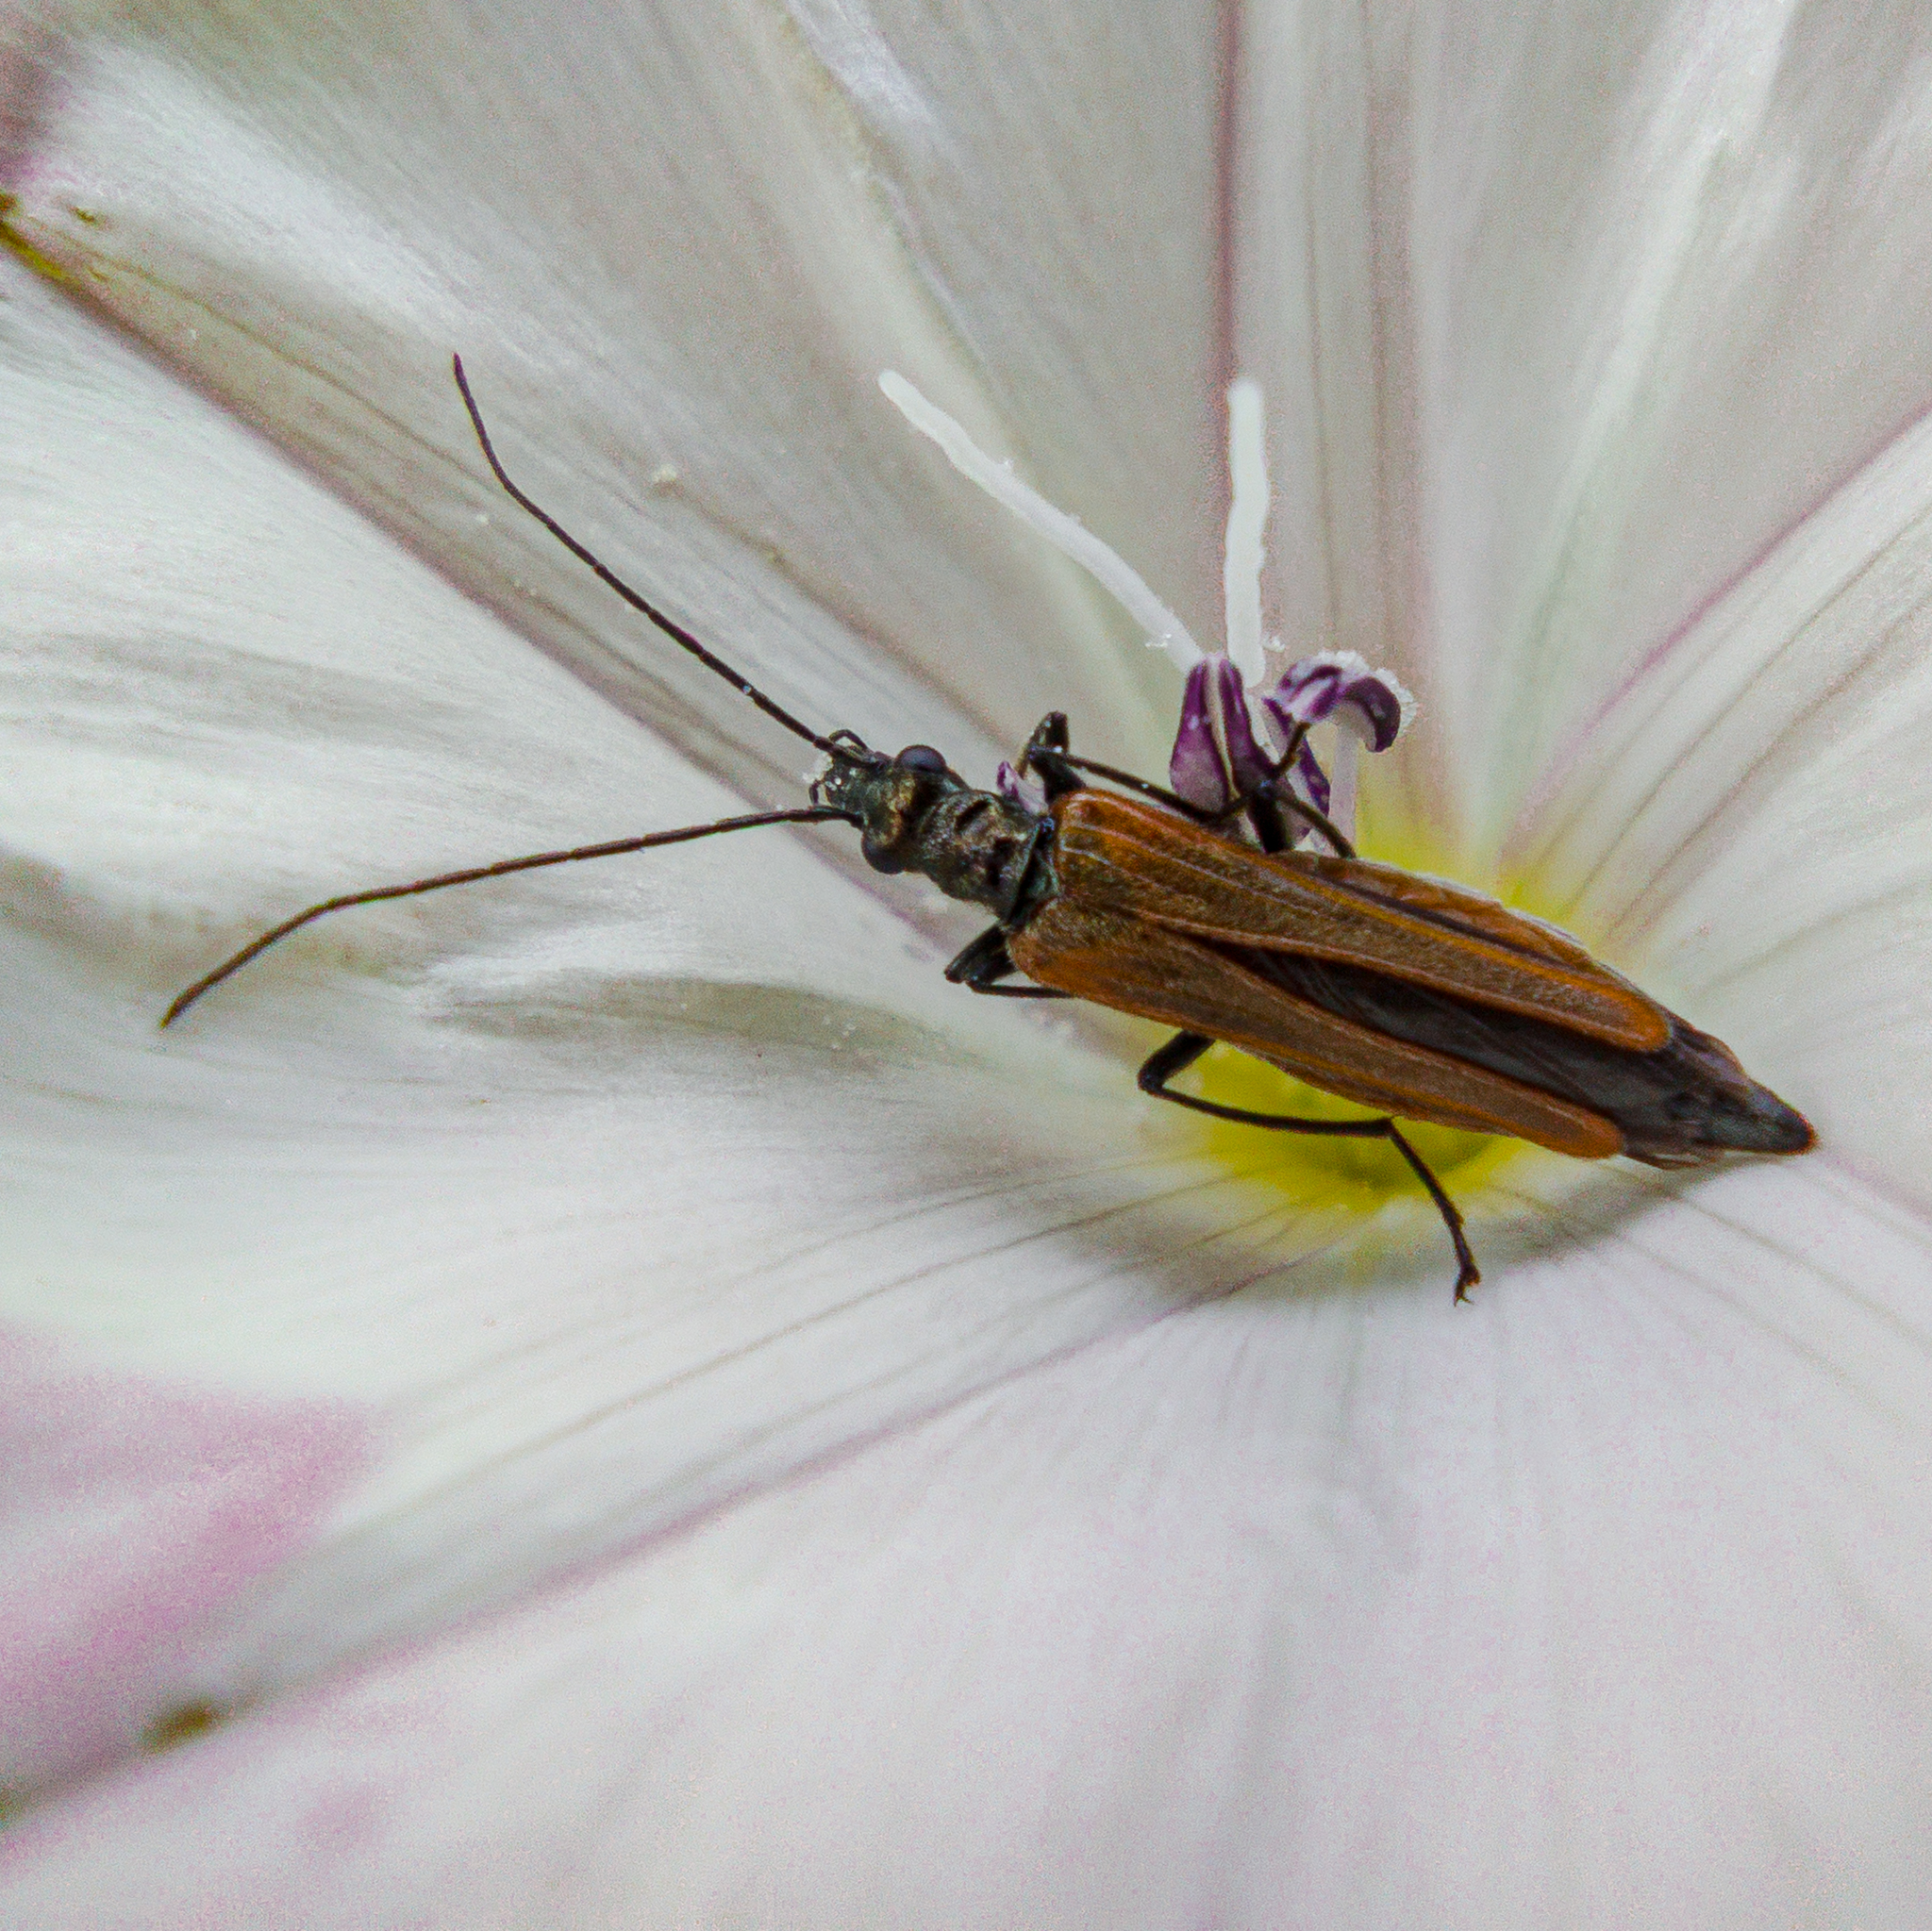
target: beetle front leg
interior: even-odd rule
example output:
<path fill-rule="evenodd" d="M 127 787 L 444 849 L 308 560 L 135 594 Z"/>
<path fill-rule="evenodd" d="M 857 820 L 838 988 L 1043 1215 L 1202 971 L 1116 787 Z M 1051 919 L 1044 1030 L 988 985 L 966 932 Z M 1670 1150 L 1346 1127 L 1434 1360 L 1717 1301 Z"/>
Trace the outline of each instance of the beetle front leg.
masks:
<path fill-rule="evenodd" d="M 1208 1036 L 1183 1031 L 1150 1056 L 1139 1072 L 1138 1082 L 1142 1091 L 1210 1116 L 1238 1124 L 1316 1136 L 1385 1139 L 1391 1141 L 1434 1202 L 1451 1237 L 1459 1267 L 1454 1296 L 1458 1302 L 1467 1298 L 1467 1290 L 1480 1281 L 1479 1270 L 1468 1242 L 1460 1212 L 1391 1118 L 1337 1121 L 1260 1112 L 1233 1107 L 1172 1090 L 1167 1082 L 1196 1061 L 1213 1042 Z"/>
<path fill-rule="evenodd" d="M 1073 770 L 1074 761 L 1065 756 L 1070 741 L 1068 720 L 1064 712 L 1051 711 L 1042 718 L 1031 735 L 1014 770 L 1023 778 L 1031 771 L 1039 776 L 1049 801 L 1084 787 Z"/>
<path fill-rule="evenodd" d="M 1074 996 L 1058 989 L 1037 986 L 1010 986 L 994 983 L 1018 972 L 1008 950 L 1005 928 L 995 924 L 965 946 L 946 967 L 944 975 L 950 983 L 962 984 L 971 991 L 987 995 L 1029 998 L 1064 998 Z"/>
<path fill-rule="evenodd" d="M 1037 724 L 1023 752 L 1016 767 L 1018 774 L 1024 776 L 1033 761 L 1041 752 L 1065 751 L 1070 746 L 1070 729 L 1066 713 L 1058 711 L 1049 711 Z"/>

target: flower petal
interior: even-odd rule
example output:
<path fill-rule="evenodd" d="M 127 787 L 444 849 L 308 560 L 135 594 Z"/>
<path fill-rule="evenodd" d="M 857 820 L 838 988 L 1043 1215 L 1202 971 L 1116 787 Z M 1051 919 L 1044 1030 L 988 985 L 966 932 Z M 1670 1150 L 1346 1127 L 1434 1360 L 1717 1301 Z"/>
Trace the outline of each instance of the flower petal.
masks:
<path fill-rule="evenodd" d="M 193 1384 L 171 1388 L 126 1377 L 68 1372 L 46 1351 L 0 1336 L 0 1451 L 8 1473 L 0 1507 L 0 1728 L 7 1740 L 5 1781 L 15 1793 L 65 1780 L 129 1752 L 170 1708 L 169 1686 L 185 1674 L 184 1653 L 240 1594 L 300 1548 L 362 1469 L 367 1422 L 344 1403 L 242 1401 Z"/>
<path fill-rule="evenodd" d="M 895 366 L 1139 563 L 1171 599 L 1215 608 L 1221 404 L 1214 334 L 1219 43 L 1198 8 L 1175 9 L 1146 36 L 1121 35 L 1113 8 L 1061 8 L 1048 40 L 1019 35 L 997 8 L 958 19 L 947 41 L 858 7 L 738 5 L 653 18 L 614 3 L 577 9 L 565 35 L 549 11 L 506 1 L 485 8 L 354 7 L 266 6 L 220 23 L 157 7 L 139 40 L 77 29 L 15 180 L 15 230 L 164 351 L 271 427 L 342 488 L 596 682 L 734 774 L 774 777 L 791 755 L 653 637 L 619 624 L 604 593 L 486 485 L 446 375 L 450 350 L 463 350 L 513 470 L 547 507 L 708 637 L 731 641 L 792 707 L 871 735 L 1013 744 L 1049 706 L 1070 708 L 1103 753 L 1158 744 L 1174 681 L 1075 570 L 1032 544 L 912 441 L 874 383 Z M 1101 97 L 1137 96 L 1128 169 L 1063 93 L 1070 75 Z"/>
<path fill-rule="evenodd" d="M 9 645 L 4 720 L 11 787 L 0 973 L 8 1002 L 4 1181 L 12 1197 L 0 1316 L 63 1343 L 90 1371 L 194 1380 L 216 1404 L 341 1402 L 365 1417 L 380 1452 L 304 1549 L 143 1683 L 156 1706 L 232 1706 L 409 1633 L 437 1629 L 1055 1355 L 1291 1263 L 1350 1224 L 1333 1202 L 1307 1210 L 1209 1157 L 1189 1123 L 1133 1095 L 1128 1056 L 1150 1028 L 1122 1025 L 1125 1052 L 942 984 L 940 950 L 789 832 L 770 831 L 344 914 L 263 957 L 164 1035 L 155 1025 L 170 992 L 280 914 L 346 887 L 729 811 L 737 803 L 251 438 L 24 276 L 6 308 L 0 431 L 19 479 L 0 584 Z"/>
<path fill-rule="evenodd" d="M 1923 1293 L 1932 1233 L 1828 1167 L 1732 1172 L 1685 1192 L 1630 1174 L 1583 1190 L 1539 1161 L 1524 1190 L 1556 1222 L 1510 1253 L 1507 1282 L 1469 1307 L 1386 1283 L 1305 1300 L 1258 1290 L 1041 1368 L 525 1611 L 360 1673 L 16 1824 L 5 1849 L 11 1922 L 105 1924 L 590 1922 L 1431 1925 L 1908 1924 L 1923 1895 L 1929 1814 L 1921 1764 L 1932 1623 L 1919 1447 L 1932 1373 Z"/>
<path fill-rule="evenodd" d="M 1558 7 L 1425 9 L 1411 18 L 1320 8 L 1258 13 L 1243 51 L 1236 334 L 1241 364 L 1267 386 L 1284 520 L 1275 544 L 1283 636 L 1295 655 L 1323 642 L 1393 660 L 1423 695 L 1427 795 L 1410 810 L 1464 837 L 1479 868 L 1574 724 L 1675 629 L 1932 402 L 1932 326 L 1921 293 L 1932 275 L 1932 122 L 1922 112 L 1932 46 L 1925 10 L 1904 0 L 1871 8 L 1733 8 L 1708 0 L 1575 0 Z"/>
<path fill-rule="evenodd" d="M 1913 1200 L 1932 1202 L 1932 1118 L 1922 1101 L 1932 1073 L 1932 808 L 1924 774 L 1932 699 L 1932 426 L 1921 425 L 1863 472 L 1653 661 L 1572 746 L 1560 784 L 1531 804 L 1518 866 L 1543 881 L 1548 902 L 1739 1050 L 1748 1064 L 1812 1117 L 1825 1143 Z"/>

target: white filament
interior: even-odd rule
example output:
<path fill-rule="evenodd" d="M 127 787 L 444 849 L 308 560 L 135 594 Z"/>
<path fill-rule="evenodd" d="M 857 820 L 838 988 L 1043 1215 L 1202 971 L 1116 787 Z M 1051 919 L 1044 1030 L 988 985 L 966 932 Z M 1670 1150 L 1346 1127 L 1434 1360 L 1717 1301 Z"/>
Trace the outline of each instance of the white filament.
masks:
<path fill-rule="evenodd" d="M 1346 838 L 1353 840 L 1357 791 L 1357 779 L 1361 744 L 1355 732 L 1343 725 L 1335 728 L 1333 752 L 1327 762 L 1331 791 L 1327 815 Z"/>
<path fill-rule="evenodd" d="M 1261 574 L 1264 558 L 1263 541 L 1270 504 L 1262 395 L 1252 379 L 1239 378 L 1227 389 L 1230 503 L 1225 540 L 1224 573 L 1226 651 L 1246 684 L 1257 685 L 1264 674 L 1261 603 Z"/>
<path fill-rule="evenodd" d="M 930 403 L 909 381 L 891 370 L 880 375 L 879 388 L 917 429 L 937 443 L 956 468 L 1089 573 L 1184 673 L 1204 656 L 1176 615 L 1158 598 L 1142 578 L 1101 540 L 1073 517 L 1054 507 L 1015 475 L 1009 463 L 997 462 L 979 449 L 960 424 Z M 1257 641 L 1255 662 L 1257 671 L 1260 663 Z M 1258 582 L 1256 628 L 1258 641 Z"/>

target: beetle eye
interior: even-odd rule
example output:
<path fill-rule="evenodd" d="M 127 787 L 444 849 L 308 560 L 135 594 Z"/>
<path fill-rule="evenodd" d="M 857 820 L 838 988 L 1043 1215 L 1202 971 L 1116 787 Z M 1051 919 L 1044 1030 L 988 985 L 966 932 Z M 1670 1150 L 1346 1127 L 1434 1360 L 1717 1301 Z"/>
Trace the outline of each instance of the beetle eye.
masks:
<path fill-rule="evenodd" d="M 916 744 L 905 748 L 899 753 L 895 761 L 901 767 L 921 773 L 942 774 L 947 770 L 946 760 L 941 752 L 929 745 Z"/>

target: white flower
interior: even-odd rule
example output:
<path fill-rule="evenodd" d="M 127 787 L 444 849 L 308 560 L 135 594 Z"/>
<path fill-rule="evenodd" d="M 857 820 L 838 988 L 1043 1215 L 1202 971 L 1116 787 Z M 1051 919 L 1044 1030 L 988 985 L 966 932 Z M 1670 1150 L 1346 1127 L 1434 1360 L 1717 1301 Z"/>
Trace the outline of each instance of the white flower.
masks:
<path fill-rule="evenodd" d="M 8 1449 L 0 1915 L 8 1924 L 1910 1924 L 1925 1891 L 1928 1553 L 1932 789 L 1924 782 L 1932 487 L 1928 59 L 1913 8 L 1045 9 L 469 8 L 54 10 L 0 53 L 9 236 L 69 289 L 18 267 L 0 305 L 7 628 Z M 1368 848 L 1518 891 L 1722 1038 L 1820 1126 L 1816 1155 L 1685 1179 L 1510 1154 L 1460 1175 L 1488 1283 L 1455 1308 L 1426 1203 L 1171 1117 L 1132 1091 L 1134 1031 L 1006 1010 L 941 983 L 951 914 L 864 878 L 832 835 L 768 832 L 346 915 L 261 960 L 164 1037 L 167 996 L 252 930 L 327 891 L 798 797 L 796 745 L 618 607 L 488 483 L 446 374 L 455 348 L 532 493 L 802 715 L 991 771 L 1051 706 L 1096 755 L 1158 770 L 1179 681 L 1096 591 L 910 438 L 874 382 L 894 367 L 1136 567 L 1203 634 L 1222 591 L 1222 393 L 1238 368 L 1270 401 L 1268 627 L 1299 654 L 1356 650 L 1417 688 L 1423 719 L 1365 806 Z"/>

